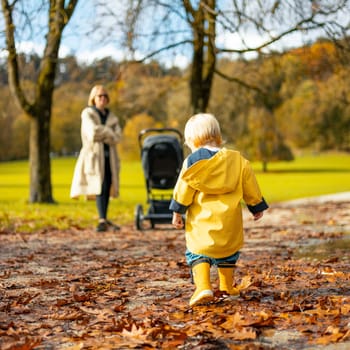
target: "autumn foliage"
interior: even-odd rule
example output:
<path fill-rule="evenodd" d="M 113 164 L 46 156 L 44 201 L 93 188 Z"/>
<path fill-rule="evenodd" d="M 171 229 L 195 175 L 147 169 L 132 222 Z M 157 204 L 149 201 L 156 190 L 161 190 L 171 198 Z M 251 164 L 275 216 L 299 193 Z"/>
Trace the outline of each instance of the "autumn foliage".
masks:
<path fill-rule="evenodd" d="M 218 68 L 226 74 L 244 82 L 257 90 L 215 76 L 208 111 L 215 114 L 220 121 L 226 141 L 242 151 L 252 160 L 271 161 L 278 159 L 291 160 L 294 149 L 333 150 L 349 150 L 349 68 L 347 53 L 340 54 L 333 43 L 320 41 L 309 46 L 297 48 L 283 54 L 276 54 L 269 57 L 246 61 L 222 59 L 218 61 Z M 120 119 L 124 132 L 120 154 L 123 159 L 136 159 L 138 155 L 137 133 L 141 127 L 153 125 L 183 129 L 185 122 L 191 114 L 189 98 L 188 69 L 165 68 L 156 61 L 145 64 L 131 64 L 117 62 L 108 57 L 87 66 L 79 65 L 75 57 L 67 57 L 61 60 L 53 102 L 51 136 L 51 152 L 58 155 L 72 155 L 80 150 L 80 113 L 87 103 L 87 98 L 92 85 L 98 82 L 105 84 L 111 96 L 111 109 Z M 0 61 L 0 91 L 4 98 L 0 102 L 3 116 L 0 120 L 0 160 L 22 159 L 28 156 L 28 139 L 29 121 L 14 102 L 10 94 L 3 68 Z M 26 79 L 23 86 L 30 97 L 34 89 L 33 81 L 37 73 L 34 68 L 38 65 L 37 56 L 21 57 L 23 62 Z"/>
<path fill-rule="evenodd" d="M 236 270 L 236 282 L 241 291 L 239 298 L 231 299 L 216 290 L 214 303 L 191 308 L 187 304 L 194 288 L 184 258 L 184 236 L 182 231 L 177 231 L 166 225 L 160 225 L 153 230 L 136 231 L 131 225 L 122 227 L 120 232 L 97 233 L 73 227 L 65 232 L 44 230 L 30 234 L 23 232 L 0 232 L 0 346 L 2 350 L 17 349 L 242 349 L 301 349 L 319 345 L 350 343 L 350 303 L 349 238 L 343 235 L 349 231 L 350 202 L 330 203 L 289 206 L 272 206 L 259 224 L 246 217 L 246 242 Z M 216 273 L 213 268 L 212 277 L 215 286 Z"/>

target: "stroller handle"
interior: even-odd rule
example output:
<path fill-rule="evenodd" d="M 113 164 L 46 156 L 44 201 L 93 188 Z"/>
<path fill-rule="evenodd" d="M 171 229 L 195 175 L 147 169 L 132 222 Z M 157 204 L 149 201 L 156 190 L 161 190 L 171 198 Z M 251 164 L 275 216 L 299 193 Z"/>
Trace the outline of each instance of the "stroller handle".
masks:
<path fill-rule="evenodd" d="M 164 133 L 165 134 L 170 132 L 176 134 L 176 135 L 180 140 L 182 144 L 183 140 L 183 136 L 182 133 L 178 130 L 174 128 L 147 128 L 149 129 L 144 129 L 140 131 L 138 138 L 139 144 L 141 148 L 143 140 L 143 139 L 151 133 L 156 133 L 160 134 Z"/>

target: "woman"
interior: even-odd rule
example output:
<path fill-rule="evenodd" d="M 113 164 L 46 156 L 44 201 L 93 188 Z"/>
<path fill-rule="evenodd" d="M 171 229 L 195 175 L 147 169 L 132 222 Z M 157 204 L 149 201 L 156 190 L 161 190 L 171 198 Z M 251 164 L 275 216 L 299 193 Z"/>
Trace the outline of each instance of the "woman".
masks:
<path fill-rule="evenodd" d="M 82 147 L 75 167 L 70 194 L 71 198 L 77 198 L 81 195 L 85 195 L 89 199 L 96 198 L 96 202 L 99 219 L 96 229 L 99 232 L 103 232 L 109 229 L 119 230 L 120 228 L 107 219 L 107 214 L 110 197 L 119 197 L 119 179 L 120 163 L 116 147 L 121 138 L 121 130 L 118 118 L 110 112 L 107 106 L 109 102 L 109 96 L 105 88 L 101 85 L 96 85 L 91 90 L 88 101 L 88 107 L 84 108 L 81 115 L 81 129 Z"/>

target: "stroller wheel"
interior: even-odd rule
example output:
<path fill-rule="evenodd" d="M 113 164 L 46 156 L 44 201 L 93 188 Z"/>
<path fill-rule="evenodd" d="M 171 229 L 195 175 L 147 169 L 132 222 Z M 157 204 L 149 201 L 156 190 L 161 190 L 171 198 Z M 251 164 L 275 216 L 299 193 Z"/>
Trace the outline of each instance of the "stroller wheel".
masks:
<path fill-rule="evenodd" d="M 142 222 L 143 218 L 143 210 L 142 205 L 138 204 L 136 207 L 135 212 L 135 225 L 138 230 L 143 230 Z"/>
<path fill-rule="evenodd" d="M 148 211 L 148 214 L 152 215 L 156 213 L 155 211 L 154 204 L 152 201 Z M 155 220 L 151 218 L 150 220 L 151 228 L 154 229 L 156 221 Z"/>

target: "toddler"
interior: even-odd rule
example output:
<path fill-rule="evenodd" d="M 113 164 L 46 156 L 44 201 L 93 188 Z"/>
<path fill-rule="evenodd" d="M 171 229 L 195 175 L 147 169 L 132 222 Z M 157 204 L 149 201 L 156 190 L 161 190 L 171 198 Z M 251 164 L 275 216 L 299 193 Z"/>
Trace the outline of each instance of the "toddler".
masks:
<path fill-rule="evenodd" d="M 213 299 L 213 293 L 210 280 L 210 265 L 216 265 L 218 269 L 219 283 L 219 289 L 231 295 L 239 295 L 239 290 L 233 286 L 233 271 L 239 256 L 239 251 L 243 245 L 243 226 L 241 200 L 243 199 L 255 220 L 260 219 L 268 206 L 261 193 L 250 163 L 239 152 L 222 147 L 222 138 L 219 124 L 216 118 L 210 114 L 196 114 L 190 118 L 186 124 L 184 132 L 185 142 L 193 152 L 185 160 L 174 190 L 170 208 L 173 212 L 172 224 L 178 229 L 184 227 L 183 215 L 186 214 L 185 232 L 186 244 L 186 257 L 187 263 L 191 268 L 193 279 L 196 289 L 189 302 L 190 306 L 206 303 Z"/>

